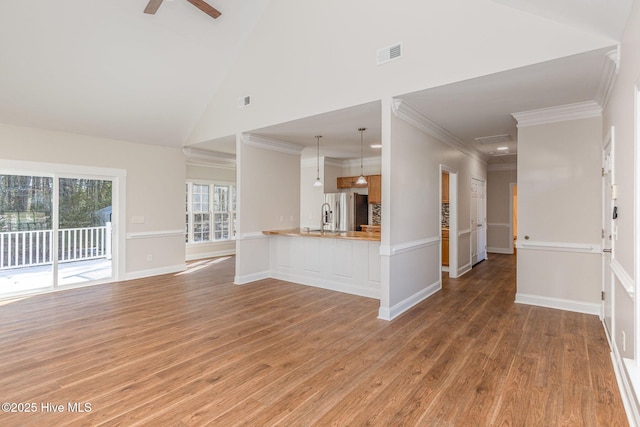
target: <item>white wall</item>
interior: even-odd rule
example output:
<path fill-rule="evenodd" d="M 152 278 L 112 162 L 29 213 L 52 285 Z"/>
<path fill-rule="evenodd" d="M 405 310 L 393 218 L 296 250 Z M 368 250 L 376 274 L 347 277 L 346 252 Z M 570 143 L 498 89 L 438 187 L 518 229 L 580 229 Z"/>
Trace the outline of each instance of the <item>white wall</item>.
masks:
<path fill-rule="evenodd" d="M 242 134 L 237 136 L 238 185 L 238 227 L 236 243 L 236 283 L 245 283 L 269 276 L 269 238 L 261 233 L 265 230 L 282 229 L 299 227 L 300 222 L 300 179 L 301 173 L 300 154 L 283 152 L 244 143 Z"/>
<path fill-rule="evenodd" d="M 237 58 L 190 138 L 190 143 L 195 143 L 365 103 L 386 97 L 420 90 L 609 46 L 615 41 L 602 36 L 519 11 L 490 0 L 460 0 L 453 2 L 420 2 L 413 0 L 398 0 L 391 5 L 386 0 L 370 0 L 307 2 L 296 0 L 278 0 L 269 3 L 264 14 L 247 40 Z M 402 41 L 404 53 L 402 58 L 380 66 L 376 65 L 376 51 Z M 253 100 L 249 108 L 237 109 L 237 98 L 249 94 Z M 487 31 L 492 28 L 500 28 L 500 31 Z"/>
<path fill-rule="evenodd" d="M 456 172 L 459 184 L 456 200 L 458 207 L 457 224 L 451 229 L 458 231 L 458 235 L 453 235 L 449 240 L 455 240 L 459 250 L 458 255 L 459 275 L 471 268 L 469 229 L 470 221 L 471 177 L 486 180 L 486 163 L 467 155 L 432 136 L 424 130 L 389 112 L 389 141 L 385 141 L 386 131 L 383 125 L 383 146 L 389 144 L 383 155 L 382 179 L 383 183 L 382 226 L 382 272 L 380 317 L 387 319 L 393 318 L 441 288 L 440 203 L 440 165 Z M 383 102 L 383 124 L 386 108 Z"/>
<path fill-rule="evenodd" d="M 487 176 L 487 252 L 513 254 L 513 239 L 511 219 L 512 203 L 512 196 L 511 184 L 517 183 L 517 168 L 515 164 L 513 165 L 489 165 Z"/>
<path fill-rule="evenodd" d="M 236 172 L 234 167 L 223 167 L 212 164 L 196 164 L 187 162 L 186 177 L 189 180 L 194 180 L 232 183 L 236 183 Z M 199 242 L 186 245 L 186 259 L 191 260 L 235 254 L 235 239 L 230 241 L 210 242 Z"/>
<path fill-rule="evenodd" d="M 518 214 L 517 301 L 597 314 L 600 310 L 601 270 L 601 149 L 602 121 L 600 116 L 531 126 L 518 126 Z"/>
<path fill-rule="evenodd" d="M 0 125 L 0 155 L 2 159 L 79 166 L 122 169 L 126 171 L 126 200 L 124 208 L 124 220 L 118 227 L 119 236 L 130 235 L 125 244 L 126 258 L 120 267 L 119 278 L 146 276 L 183 269 L 185 259 L 184 236 L 184 211 L 185 157 L 179 149 L 146 145 L 66 133 L 5 125 Z M 144 217 L 144 223 L 132 223 L 133 216 Z M 147 255 L 152 255 L 153 261 L 147 261 Z"/>
<path fill-rule="evenodd" d="M 621 213 L 615 223 L 618 230 L 613 247 L 612 264 L 614 268 L 613 309 L 613 339 L 614 360 L 623 379 L 623 396 L 628 396 L 633 420 L 640 425 L 640 406 L 638 396 L 640 396 L 640 379 L 638 346 L 640 342 L 640 318 L 638 308 L 638 275 L 640 270 L 638 230 L 640 223 L 638 216 L 638 171 L 638 133 L 638 101 L 634 96 L 640 84 L 640 3 L 635 0 L 620 46 L 620 66 L 617 78 L 604 113 L 603 140 L 610 127 L 615 127 L 614 178 L 618 188 L 618 197 L 615 203 Z M 626 349 L 623 348 L 623 331 L 626 339 Z"/>

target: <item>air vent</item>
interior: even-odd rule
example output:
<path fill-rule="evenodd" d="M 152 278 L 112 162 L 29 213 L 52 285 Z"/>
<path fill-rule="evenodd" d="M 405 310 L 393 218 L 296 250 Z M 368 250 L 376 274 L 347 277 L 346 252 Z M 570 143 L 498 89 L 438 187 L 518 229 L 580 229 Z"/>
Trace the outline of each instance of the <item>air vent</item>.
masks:
<path fill-rule="evenodd" d="M 397 44 L 381 49 L 377 51 L 377 64 L 380 65 L 401 57 L 402 55 L 402 43 L 397 43 Z"/>
<path fill-rule="evenodd" d="M 484 145 L 488 144 L 492 144 L 512 142 L 513 141 L 510 135 L 508 134 L 501 134 L 503 135 L 498 135 L 482 137 L 475 138 L 475 140 L 479 143 Z"/>
<path fill-rule="evenodd" d="M 239 98 L 238 99 L 238 108 L 242 108 L 247 106 L 250 105 L 251 101 L 251 100 L 250 96 L 244 96 Z"/>

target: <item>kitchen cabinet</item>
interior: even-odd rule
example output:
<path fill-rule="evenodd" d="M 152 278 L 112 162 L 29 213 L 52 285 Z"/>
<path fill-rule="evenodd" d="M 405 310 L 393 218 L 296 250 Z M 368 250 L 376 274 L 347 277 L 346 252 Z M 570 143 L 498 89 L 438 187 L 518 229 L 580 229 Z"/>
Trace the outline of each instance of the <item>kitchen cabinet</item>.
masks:
<path fill-rule="evenodd" d="M 381 204 L 381 175 L 372 175 L 367 177 L 368 183 L 368 204 Z"/>
<path fill-rule="evenodd" d="M 445 203 L 449 203 L 449 174 L 447 173 L 442 173 L 442 202 Z"/>
<path fill-rule="evenodd" d="M 368 184 L 358 184 L 356 183 L 359 177 L 360 176 L 357 176 L 353 177 L 338 177 L 337 180 L 337 189 L 359 188 L 367 188 Z"/>
<path fill-rule="evenodd" d="M 449 264 L 449 230 L 447 229 L 442 229 L 442 265 L 444 266 L 448 266 Z"/>
<path fill-rule="evenodd" d="M 366 176 L 367 184 L 355 184 L 359 176 L 349 177 L 337 177 L 337 189 L 364 188 L 368 188 L 368 204 L 381 204 L 381 175 L 370 175 Z"/>

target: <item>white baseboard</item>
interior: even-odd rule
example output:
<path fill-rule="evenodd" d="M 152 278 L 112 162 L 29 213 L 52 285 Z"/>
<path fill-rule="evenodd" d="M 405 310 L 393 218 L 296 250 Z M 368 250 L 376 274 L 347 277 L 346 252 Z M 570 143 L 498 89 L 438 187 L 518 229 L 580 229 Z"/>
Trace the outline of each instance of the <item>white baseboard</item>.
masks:
<path fill-rule="evenodd" d="M 384 320 L 390 321 L 432 295 L 442 289 L 442 284 L 440 280 L 435 283 L 409 297 L 392 307 L 380 307 L 378 318 Z"/>
<path fill-rule="evenodd" d="M 588 314 L 596 315 L 600 316 L 601 310 L 601 305 L 597 303 L 591 303 L 580 301 L 571 300 L 527 294 L 517 293 L 515 301 L 517 303 L 538 306 Z"/>
<path fill-rule="evenodd" d="M 629 424 L 632 427 L 637 427 L 640 423 L 640 409 L 635 398 L 635 391 L 640 387 L 637 383 L 639 379 L 640 373 L 632 360 L 621 358 L 615 346 L 611 346 L 612 350 L 610 354 L 618 386 Z M 636 384 L 633 383 L 634 376 L 636 379 Z"/>
<path fill-rule="evenodd" d="M 290 274 L 279 272 L 273 272 L 272 277 L 281 280 L 314 287 L 360 296 L 377 299 L 378 301 L 380 298 L 379 282 L 371 285 L 375 287 L 368 287 L 347 283 L 319 278 Z"/>
<path fill-rule="evenodd" d="M 125 274 L 125 280 L 131 280 L 149 277 L 161 275 L 181 272 L 186 270 L 186 264 L 179 264 L 179 265 L 163 267 L 161 268 L 152 269 L 129 272 Z"/>
<path fill-rule="evenodd" d="M 239 276 L 235 275 L 234 280 L 234 284 L 238 285 L 242 285 L 256 281 L 266 279 L 272 277 L 269 271 L 260 272 Z"/>
<path fill-rule="evenodd" d="M 470 263 L 467 264 L 461 267 L 459 267 L 457 273 L 456 278 L 460 277 L 472 270 L 472 264 Z"/>
<path fill-rule="evenodd" d="M 225 256 L 235 255 L 235 249 L 230 249 L 228 250 L 212 251 L 210 252 L 194 254 L 186 256 L 186 260 L 189 261 L 211 258 Z"/>
<path fill-rule="evenodd" d="M 508 254 L 510 255 L 514 253 L 512 249 L 506 248 L 487 247 L 487 252 L 492 253 L 504 254 Z"/>

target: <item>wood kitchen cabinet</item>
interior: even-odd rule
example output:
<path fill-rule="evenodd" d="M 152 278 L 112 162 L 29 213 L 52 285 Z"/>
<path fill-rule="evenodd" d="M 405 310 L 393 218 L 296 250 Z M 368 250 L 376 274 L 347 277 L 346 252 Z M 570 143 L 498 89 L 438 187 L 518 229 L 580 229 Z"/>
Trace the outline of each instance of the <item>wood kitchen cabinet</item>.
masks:
<path fill-rule="evenodd" d="M 445 203 L 449 203 L 449 174 L 447 173 L 442 173 L 442 202 Z"/>
<path fill-rule="evenodd" d="M 355 184 L 359 176 L 351 177 L 337 177 L 337 189 L 362 188 L 368 188 L 368 203 L 381 204 L 381 175 L 370 175 L 366 176 L 367 184 Z"/>
<path fill-rule="evenodd" d="M 381 175 L 372 175 L 367 177 L 368 183 L 368 204 L 381 204 Z"/>
<path fill-rule="evenodd" d="M 448 266 L 449 264 L 449 230 L 447 229 L 442 229 L 442 265 L 444 266 Z"/>
<path fill-rule="evenodd" d="M 337 180 L 337 189 L 359 188 L 367 188 L 367 184 L 358 184 L 356 183 L 359 177 L 355 176 L 356 177 L 338 177 Z"/>

